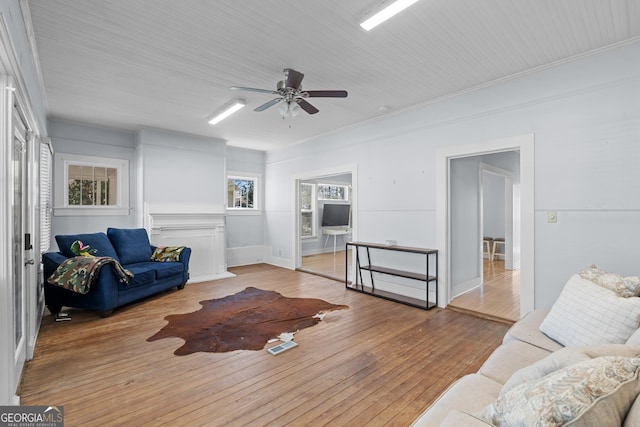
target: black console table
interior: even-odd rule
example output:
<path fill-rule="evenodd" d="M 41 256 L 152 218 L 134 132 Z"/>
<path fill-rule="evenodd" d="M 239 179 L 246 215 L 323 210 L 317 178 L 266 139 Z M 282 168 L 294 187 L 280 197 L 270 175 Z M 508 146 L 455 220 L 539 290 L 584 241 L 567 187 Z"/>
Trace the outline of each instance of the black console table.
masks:
<path fill-rule="evenodd" d="M 422 248 L 398 246 L 389 246 L 381 244 L 361 242 L 347 242 L 346 247 L 346 262 L 345 285 L 347 289 L 354 290 L 371 295 L 427 310 L 437 306 L 438 300 L 438 250 Z M 421 254 L 426 257 L 426 272 L 422 273 L 400 270 L 371 263 L 371 250 L 379 250 Z M 381 290 L 375 290 L 374 272 L 419 281 L 425 283 L 425 301 Z M 349 282 L 349 246 L 355 250 L 355 280 Z M 369 271 L 372 286 L 365 286 L 362 277 L 362 271 Z M 431 283 L 435 288 L 435 302 L 429 302 L 429 289 Z M 430 275 L 430 257 L 435 257 L 435 274 Z M 366 264 L 362 264 L 360 250 L 366 251 Z"/>

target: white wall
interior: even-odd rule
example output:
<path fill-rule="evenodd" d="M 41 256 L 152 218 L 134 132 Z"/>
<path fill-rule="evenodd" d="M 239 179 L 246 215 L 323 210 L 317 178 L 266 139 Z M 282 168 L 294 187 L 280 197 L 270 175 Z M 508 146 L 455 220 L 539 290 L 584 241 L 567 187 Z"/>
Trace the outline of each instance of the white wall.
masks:
<path fill-rule="evenodd" d="M 481 274 L 482 268 L 480 263 L 479 250 L 481 246 L 480 237 L 480 204 L 481 198 L 479 181 L 480 161 L 478 157 L 467 157 L 452 160 L 450 170 L 450 191 L 451 195 L 450 210 L 451 224 L 450 228 L 451 250 L 451 285 L 453 297 L 481 284 Z"/>
<path fill-rule="evenodd" d="M 60 120 L 49 120 L 49 132 L 55 152 L 104 157 L 120 158 L 129 160 L 129 172 L 130 214 L 121 216 L 54 216 L 52 220 L 52 249 L 57 247 L 53 238 L 56 234 L 70 234 L 106 231 L 107 227 L 143 227 L 143 203 L 147 203 L 224 204 L 224 194 L 226 143 L 221 140 L 155 129 L 145 129 L 135 132 Z"/>
<path fill-rule="evenodd" d="M 484 172 L 483 177 L 483 235 L 495 238 L 500 237 L 505 238 L 505 177 L 491 173 Z"/>
<path fill-rule="evenodd" d="M 55 152 L 93 156 L 125 159 L 129 161 L 129 205 L 131 209 L 128 215 L 102 216 L 58 216 L 54 214 L 51 225 L 51 240 L 50 250 L 56 250 L 55 235 L 100 232 L 106 232 L 106 227 L 132 228 L 142 225 L 136 219 L 138 212 L 141 216 L 142 209 L 135 205 L 138 174 L 135 154 L 135 136 L 133 132 L 60 120 L 49 120 L 49 135 Z M 55 174 L 61 172 L 54 170 L 54 184 L 55 182 Z M 53 191 L 57 191 L 54 186 Z"/>
<path fill-rule="evenodd" d="M 137 156 L 142 162 L 142 178 L 138 183 L 139 198 L 145 203 L 183 203 L 224 204 L 225 196 L 225 168 L 226 144 L 224 140 L 156 129 L 145 128 L 138 131 L 136 143 Z"/>
<path fill-rule="evenodd" d="M 289 183 L 292 175 L 322 166 L 354 163 L 358 165 L 359 210 L 358 239 L 365 241 L 397 240 L 399 244 L 435 247 L 435 149 L 525 134 L 535 133 L 535 307 L 550 307 L 569 276 L 592 262 L 603 269 L 624 274 L 638 274 L 637 261 L 640 254 L 640 170 L 637 166 L 640 152 L 640 41 L 593 55 L 589 55 L 532 73 L 355 127 L 347 128 L 296 146 L 267 154 L 266 177 L 266 244 L 271 246 L 273 256 L 291 257 L 291 189 Z M 558 210 L 558 223 L 546 223 L 547 210 Z"/>

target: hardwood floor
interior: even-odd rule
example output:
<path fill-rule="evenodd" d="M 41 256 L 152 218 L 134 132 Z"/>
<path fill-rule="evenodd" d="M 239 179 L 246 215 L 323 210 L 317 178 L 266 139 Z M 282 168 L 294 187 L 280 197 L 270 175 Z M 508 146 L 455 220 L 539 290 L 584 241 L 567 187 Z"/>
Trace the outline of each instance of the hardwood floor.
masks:
<path fill-rule="evenodd" d="M 499 344 L 509 326 L 449 310 L 436 309 L 425 311 L 347 290 L 340 282 L 300 272 L 260 264 L 231 269 L 238 277 L 216 281 L 187 285 L 183 291 L 175 290 L 117 309 L 111 317 L 101 318 L 93 312 L 70 309 L 71 321 L 56 323 L 50 314 L 43 319 L 33 359 L 26 364 L 20 391 L 21 405 L 63 405 L 67 426 L 150 425 L 154 426 L 293 425 L 407 426 L 454 380 L 477 369 Z M 145 341 L 166 324 L 165 315 L 196 311 L 199 301 L 233 294 L 249 286 L 275 290 L 288 297 L 315 297 L 351 308 L 329 313 L 319 325 L 297 332 L 294 339 L 300 346 L 275 357 L 264 351 L 238 351 L 214 354 L 198 353 L 187 356 L 174 356 L 173 351 L 182 343 L 182 339 L 172 338 L 151 342 Z"/>
<path fill-rule="evenodd" d="M 484 284 L 453 299 L 448 307 L 475 313 L 498 320 L 505 320 L 509 322 L 516 322 L 520 317 L 520 270 L 505 270 L 503 260 L 491 261 L 484 259 Z"/>
<path fill-rule="evenodd" d="M 452 301 L 449 307 L 465 312 L 491 319 L 511 323 L 517 321 L 520 317 L 520 270 L 504 270 L 504 260 L 497 260 L 491 261 L 484 259 L 484 285 L 459 296 Z M 345 251 L 337 251 L 335 257 L 332 253 L 327 253 L 304 257 L 300 270 L 342 281 L 345 279 Z"/>
<path fill-rule="evenodd" d="M 334 252 L 332 252 L 306 256 L 302 257 L 302 265 L 299 270 L 326 277 L 335 279 L 344 282 L 345 278 L 345 265 L 346 259 L 344 250 Z M 349 249 L 349 253 L 351 253 L 351 249 Z"/>

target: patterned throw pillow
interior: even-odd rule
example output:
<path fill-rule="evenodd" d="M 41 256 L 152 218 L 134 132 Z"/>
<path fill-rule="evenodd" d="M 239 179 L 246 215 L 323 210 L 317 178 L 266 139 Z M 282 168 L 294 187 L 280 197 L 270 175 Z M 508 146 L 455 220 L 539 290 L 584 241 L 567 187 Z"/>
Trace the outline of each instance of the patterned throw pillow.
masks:
<path fill-rule="evenodd" d="M 168 246 L 166 247 L 157 247 L 154 251 L 151 257 L 151 260 L 161 262 L 179 262 L 180 255 L 185 246 Z"/>
<path fill-rule="evenodd" d="M 640 277 L 626 277 L 616 274 L 604 274 L 597 277 L 593 282 L 616 293 L 621 296 L 626 298 L 639 296 L 640 292 Z"/>
<path fill-rule="evenodd" d="M 479 418 L 496 426 L 534 425 L 540 427 L 565 426 L 598 426 L 621 425 L 628 410 L 640 391 L 640 382 L 638 378 L 640 358 L 630 358 L 614 356 L 605 356 L 573 364 L 550 374 L 541 379 L 524 383 L 499 396 L 497 400 L 475 415 Z"/>
<path fill-rule="evenodd" d="M 91 248 L 89 245 L 85 245 L 81 240 L 76 240 L 71 245 L 70 249 L 73 254 L 77 256 L 94 256 L 98 250 Z"/>
<path fill-rule="evenodd" d="M 579 276 L 585 279 L 589 280 L 626 298 L 636 296 L 640 296 L 640 277 L 634 276 L 625 277 L 618 274 L 610 274 L 592 265 L 583 269 L 579 272 Z"/>
<path fill-rule="evenodd" d="M 594 263 L 589 266 L 584 268 L 578 273 L 582 278 L 593 281 L 594 279 L 603 274 L 606 274 L 606 272 L 596 267 Z"/>

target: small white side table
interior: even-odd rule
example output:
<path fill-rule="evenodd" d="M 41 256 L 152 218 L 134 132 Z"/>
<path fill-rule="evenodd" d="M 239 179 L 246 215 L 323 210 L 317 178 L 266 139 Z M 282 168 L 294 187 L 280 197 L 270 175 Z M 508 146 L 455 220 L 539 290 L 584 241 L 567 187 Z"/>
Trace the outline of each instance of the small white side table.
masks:
<path fill-rule="evenodd" d="M 334 256 L 336 251 L 336 242 L 337 236 L 348 235 L 353 231 L 349 228 L 345 228 L 341 227 L 339 228 L 323 228 L 322 233 L 326 236 L 323 248 L 326 247 L 329 237 L 333 235 L 333 250 Z"/>

